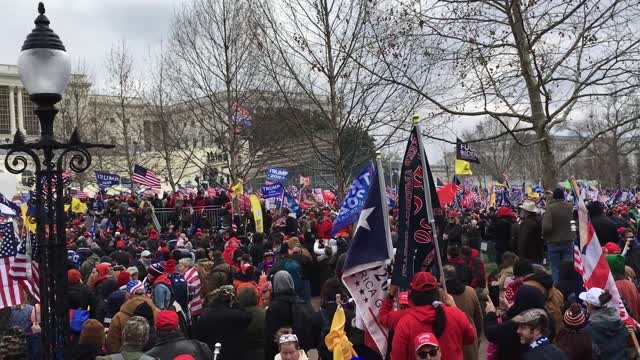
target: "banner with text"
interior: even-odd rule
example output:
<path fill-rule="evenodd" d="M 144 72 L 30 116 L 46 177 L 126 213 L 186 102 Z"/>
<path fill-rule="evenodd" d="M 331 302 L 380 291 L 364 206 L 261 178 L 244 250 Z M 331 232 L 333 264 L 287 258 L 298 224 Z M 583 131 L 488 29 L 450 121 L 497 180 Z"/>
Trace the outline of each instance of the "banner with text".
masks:
<path fill-rule="evenodd" d="M 114 186 L 120 184 L 120 176 L 118 175 L 101 172 L 96 171 L 95 174 L 96 174 L 96 178 L 97 184 L 99 188 L 106 188 Z"/>
<path fill-rule="evenodd" d="M 270 185 L 265 185 L 261 188 L 263 196 L 264 199 L 275 198 L 280 198 L 284 195 L 284 190 L 282 184 L 274 184 Z"/>
<path fill-rule="evenodd" d="M 266 180 L 269 181 L 277 183 L 286 183 L 288 180 L 288 172 L 286 169 L 274 168 L 268 168 L 266 176 Z"/>

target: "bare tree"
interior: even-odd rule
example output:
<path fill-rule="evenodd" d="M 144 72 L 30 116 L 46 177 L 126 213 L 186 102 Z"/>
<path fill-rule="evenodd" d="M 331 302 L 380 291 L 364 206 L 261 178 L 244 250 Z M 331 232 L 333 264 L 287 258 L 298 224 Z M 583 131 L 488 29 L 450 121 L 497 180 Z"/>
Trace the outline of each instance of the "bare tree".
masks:
<path fill-rule="evenodd" d="M 327 130 L 320 132 L 306 124 L 304 117 L 294 117 L 291 125 L 301 129 L 303 137 L 315 153 L 318 163 L 334 171 L 337 182 L 337 196 L 342 196 L 354 170 L 363 164 L 354 161 L 354 155 L 365 150 L 369 141 L 367 134 L 375 139 L 375 148 L 385 147 L 402 126 L 408 129 L 410 125 L 408 119 L 419 103 L 419 98 L 402 87 L 387 83 L 365 71 L 353 58 L 359 58 L 373 68 L 381 65 L 367 54 L 368 34 L 371 30 L 369 20 L 369 2 L 354 0 L 284 0 L 279 2 L 261 1 L 254 13 L 260 30 L 259 35 L 263 69 L 269 76 L 285 106 L 290 108 L 305 107 L 319 116 Z M 353 146 L 349 148 L 342 146 L 347 138 Z M 329 146 L 330 152 L 322 151 Z"/>
<path fill-rule="evenodd" d="M 100 108 L 100 115 L 104 117 L 109 125 L 107 129 L 107 135 L 111 142 L 116 144 L 116 149 L 110 153 L 103 153 L 103 161 L 108 162 L 107 168 L 120 172 L 126 173 L 131 181 L 133 177 L 133 170 L 135 163 L 144 164 L 145 162 L 142 158 L 144 150 L 144 138 L 143 123 L 144 107 L 140 97 L 140 88 L 138 80 L 134 77 L 134 59 L 124 39 L 111 48 L 107 55 L 106 64 L 108 79 L 107 88 L 109 96 L 96 97 L 95 105 Z M 121 161 L 123 155 L 125 162 Z"/>
<path fill-rule="evenodd" d="M 193 0 L 178 10 L 172 26 L 170 41 L 170 50 L 174 55 L 171 68 L 171 79 L 181 102 L 177 107 L 189 115 L 200 128 L 200 132 L 211 146 L 227 155 L 225 159 L 232 183 L 247 176 L 259 159 L 260 149 L 251 145 L 253 128 L 249 123 L 249 112 L 260 100 L 260 92 L 256 91 L 265 82 L 258 71 L 257 54 L 251 31 L 251 2 L 247 0 Z M 192 160 L 205 170 L 208 165 L 208 158 L 194 156 Z"/>
<path fill-rule="evenodd" d="M 180 108 L 175 106 L 176 98 L 175 88 L 169 78 L 169 70 L 170 62 L 167 53 L 162 45 L 155 53 L 151 53 L 149 59 L 147 79 L 141 92 L 141 96 L 144 109 L 144 133 L 146 150 L 154 151 L 163 162 L 163 167 L 157 173 L 164 176 L 174 192 L 177 185 L 194 166 L 193 159 L 200 135 L 198 132 L 199 128 L 190 125 L 189 116 L 183 113 Z"/>
<path fill-rule="evenodd" d="M 588 170 L 585 176 L 597 180 L 605 187 L 636 186 L 635 179 L 629 160 L 630 155 L 640 150 L 640 130 L 637 124 L 640 120 L 628 123 L 622 126 L 612 128 L 613 124 L 619 123 L 621 119 L 632 118 L 638 111 L 638 100 L 625 97 L 613 96 L 602 106 L 592 108 L 586 119 L 568 128 L 574 135 L 583 141 L 600 133 L 606 131 L 594 141 L 584 151 L 582 167 Z"/>
<path fill-rule="evenodd" d="M 374 54 L 384 59 L 388 67 L 383 71 L 368 69 L 391 83 L 400 84 L 414 91 L 430 102 L 436 112 L 461 118 L 488 116 L 498 123 L 521 145 L 535 144 L 543 164 L 543 183 L 551 187 L 558 179 L 559 169 L 584 150 L 595 139 L 611 129 L 635 122 L 639 115 L 631 114 L 588 138 L 572 152 L 560 157 L 553 150 L 550 135 L 558 128 L 580 117 L 580 109 L 591 103 L 614 96 L 634 96 L 638 92 L 637 62 L 640 46 L 639 20 L 640 8 L 635 0 L 553 0 L 541 1 L 519 0 L 471 0 L 467 1 L 429 0 L 418 10 L 414 2 L 392 1 L 396 6 L 379 7 L 379 11 L 388 15 L 399 30 L 390 32 L 388 26 L 375 34 L 378 47 Z M 422 60 L 439 64 L 427 72 L 421 67 Z M 526 142 L 518 135 L 526 133 L 532 141 Z M 395 52 L 396 57 L 390 56 L 398 46 L 404 50 Z M 440 88 L 433 90 L 433 84 L 439 84 Z"/>

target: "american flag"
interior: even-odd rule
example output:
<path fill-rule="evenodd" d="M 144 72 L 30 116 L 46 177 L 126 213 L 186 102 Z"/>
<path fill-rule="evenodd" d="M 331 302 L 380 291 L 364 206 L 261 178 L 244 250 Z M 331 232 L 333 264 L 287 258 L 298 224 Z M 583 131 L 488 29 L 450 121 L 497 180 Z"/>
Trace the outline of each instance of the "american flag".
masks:
<path fill-rule="evenodd" d="M 454 176 L 454 180 L 453 181 L 455 184 L 457 193 L 459 193 L 464 190 L 464 187 L 460 182 L 457 176 Z"/>
<path fill-rule="evenodd" d="M 64 171 L 62 174 L 63 185 L 65 186 L 69 186 L 71 184 L 72 180 L 70 176 L 72 174 L 68 171 Z M 41 181 L 43 190 L 42 191 L 44 196 L 47 196 L 48 192 L 48 185 L 46 184 L 47 180 L 44 176 Z M 57 176 L 54 175 L 52 181 L 53 186 L 52 187 L 52 191 L 55 193 L 56 190 L 55 185 L 57 181 L 56 178 Z"/>
<path fill-rule="evenodd" d="M 386 186 L 386 191 L 388 206 L 391 207 L 395 207 L 397 199 L 396 191 L 389 186 Z"/>
<path fill-rule="evenodd" d="M 198 273 L 196 267 L 192 267 L 192 268 L 185 272 L 184 277 L 188 283 L 189 289 L 192 295 L 192 299 L 189 303 L 189 310 L 192 317 L 200 315 L 203 311 L 202 300 L 200 293 L 201 289 L 201 284 Z"/>
<path fill-rule="evenodd" d="M 582 192 L 578 197 L 579 233 L 580 243 L 580 249 L 577 244 L 574 247 L 574 267 L 576 271 L 582 275 L 585 289 L 588 290 L 593 287 L 603 289 L 607 289 L 612 296 L 612 300 L 607 304 L 619 310 L 621 319 L 628 325 L 639 326 L 628 314 L 622 301 L 613 277 L 588 214 L 588 212 L 584 202 L 585 192 Z"/>
<path fill-rule="evenodd" d="M 149 187 L 153 189 L 160 189 L 161 185 L 161 181 L 160 181 L 159 177 L 155 176 L 152 171 L 143 167 L 139 165 L 135 164 L 134 168 L 134 172 L 132 182 L 140 184 Z"/>
<path fill-rule="evenodd" d="M 39 302 L 38 273 L 37 263 L 34 261 L 29 264 L 29 259 L 26 255 L 26 250 L 25 241 L 21 244 L 17 237 L 13 222 L 0 223 L 0 308 L 22 304 L 26 302 L 26 293 L 30 294 Z"/>
<path fill-rule="evenodd" d="M 83 191 L 77 190 L 71 190 L 72 197 L 76 198 L 80 200 L 87 200 L 89 197 L 87 193 Z"/>

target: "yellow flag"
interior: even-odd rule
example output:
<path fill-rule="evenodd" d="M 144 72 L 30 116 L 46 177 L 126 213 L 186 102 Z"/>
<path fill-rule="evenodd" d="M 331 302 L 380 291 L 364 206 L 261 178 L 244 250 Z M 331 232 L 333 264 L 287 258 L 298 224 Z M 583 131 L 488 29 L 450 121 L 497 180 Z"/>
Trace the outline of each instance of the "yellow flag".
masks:
<path fill-rule="evenodd" d="M 239 195 L 243 194 L 243 185 L 242 180 L 239 180 L 237 184 L 231 187 L 232 193 L 232 198 L 234 199 L 238 197 Z"/>
<path fill-rule="evenodd" d="M 77 213 L 86 213 L 87 207 L 87 205 L 80 200 L 76 198 L 72 198 L 71 207 L 72 212 Z"/>
<path fill-rule="evenodd" d="M 259 198 L 255 194 L 251 194 L 250 197 L 251 207 L 253 214 L 255 222 L 255 226 L 256 232 L 260 233 L 264 232 L 263 225 L 262 210 Z"/>
<path fill-rule="evenodd" d="M 456 159 L 455 162 L 455 174 L 458 175 L 469 175 L 469 176 L 473 175 L 473 173 L 471 169 L 470 164 L 468 161 Z"/>
<path fill-rule="evenodd" d="M 329 351 L 333 352 L 333 360 L 348 360 L 359 355 L 354 350 L 352 344 L 347 337 L 344 329 L 346 321 L 345 314 L 343 308 L 339 305 L 336 310 L 332 321 L 330 330 L 324 340 Z"/>
<path fill-rule="evenodd" d="M 36 223 L 34 218 L 32 217 L 27 216 L 27 209 L 28 211 L 27 205 L 22 205 L 21 208 L 23 224 L 23 226 L 25 226 L 31 231 L 35 233 L 36 231 Z"/>

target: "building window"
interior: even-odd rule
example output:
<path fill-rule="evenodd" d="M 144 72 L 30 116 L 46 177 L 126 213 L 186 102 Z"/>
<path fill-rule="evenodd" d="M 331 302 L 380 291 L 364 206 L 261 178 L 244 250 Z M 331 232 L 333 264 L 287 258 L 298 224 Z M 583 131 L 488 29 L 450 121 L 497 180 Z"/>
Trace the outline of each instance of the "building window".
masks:
<path fill-rule="evenodd" d="M 24 125 L 27 135 L 38 135 L 40 131 L 39 121 L 38 121 L 37 117 L 34 112 L 34 108 L 33 104 L 29 98 L 28 94 L 25 92 L 22 93 L 22 98 Z"/>
<path fill-rule="evenodd" d="M 0 87 L 0 133 L 4 133 L 9 134 L 10 132 L 10 123 L 9 100 L 9 87 Z"/>

